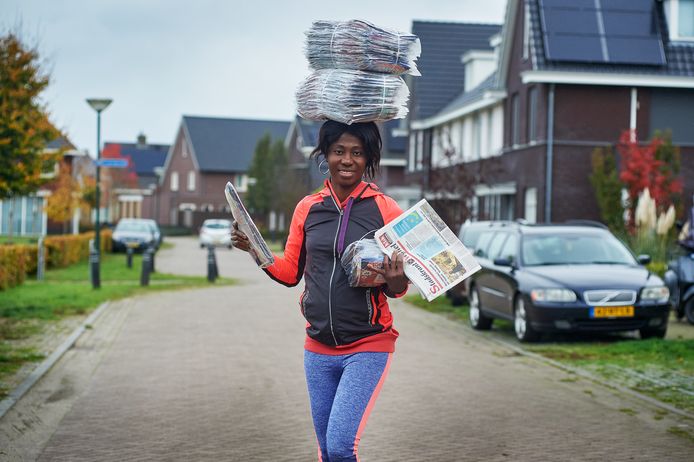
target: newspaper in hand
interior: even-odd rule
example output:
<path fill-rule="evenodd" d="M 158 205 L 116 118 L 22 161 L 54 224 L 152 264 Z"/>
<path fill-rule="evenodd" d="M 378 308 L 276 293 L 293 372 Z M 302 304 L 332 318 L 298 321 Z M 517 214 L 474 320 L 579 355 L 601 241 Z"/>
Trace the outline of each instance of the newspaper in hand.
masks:
<path fill-rule="evenodd" d="M 480 266 L 472 254 L 442 220 L 424 198 L 421 201 L 375 233 L 375 238 L 382 251 L 389 255 L 395 250 L 404 254 L 405 266 L 405 273 L 412 283 L 417 287 L 424 298 L 431 301 L 480 269 Z"/>
<path fill-rule="evenodd" d="M 240 230 L 248 237 L 250 244 L 249 252 L 259 267 L 264 268 L 274 263 L 274 257 L 260 233 L 248 213 L 232 183 L 226 182 L 225 195 L 230 207 L 231 212 Z"/>

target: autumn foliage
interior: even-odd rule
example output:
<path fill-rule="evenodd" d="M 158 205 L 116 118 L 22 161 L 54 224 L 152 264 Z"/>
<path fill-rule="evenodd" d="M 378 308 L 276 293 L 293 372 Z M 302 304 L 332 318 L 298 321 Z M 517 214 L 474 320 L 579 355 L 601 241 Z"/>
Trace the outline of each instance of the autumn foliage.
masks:
<path fill-rule="evenodd" d="M 626 130 L 622 133 L 617 148 L 621 158 L 619 178 L 626 188 L 628 193 L 628 200 L 629 218 L 628 227 L 633 230 L 636 205 L 640 194 L 647 188 L 656 203 L 657 211 L 661 213 L 667 210 L 670 205 L 678 205 L 683 189 L 682 180 L 679 176 L 679 151 L 672 146 L 669 135 L 663 137 L 658 134 L 646 145 L 639 144 L 635 131 Z"/>
<path fill-rule="evenodd" d="M 10 33 L 0 37 L 0 199 L 16 195 L 23 195 L 36 191 L 45 181 L 40 174 L 52 168 L 55 157 L 42 154 L 46 144 L 59 137 L 60 133 L 49 121 L 46 109 L 42 104 L 40 97 L 49 84 L 49 76 L 42 71 L 37 50 L 24 45 L 16 35 Z"/>

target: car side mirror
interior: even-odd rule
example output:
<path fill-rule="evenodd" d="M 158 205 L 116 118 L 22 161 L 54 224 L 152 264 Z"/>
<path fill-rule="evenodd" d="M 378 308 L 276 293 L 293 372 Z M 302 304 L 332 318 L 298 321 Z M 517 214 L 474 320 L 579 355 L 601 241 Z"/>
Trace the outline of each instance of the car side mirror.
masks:
<path fill-rule="evenodd" d="M 642 265 L 646 265 L 650 263 L 651 261 L 651 256 L 646 254 L 640 254 L 639 256 L 638 254 L 637 261 Z"/>
<path fill-rule="evenodd" d="M 508 258 L 494 258 L 493 262 L 495 266 L 501 266 L 514 267 L 512 259 Z"/>

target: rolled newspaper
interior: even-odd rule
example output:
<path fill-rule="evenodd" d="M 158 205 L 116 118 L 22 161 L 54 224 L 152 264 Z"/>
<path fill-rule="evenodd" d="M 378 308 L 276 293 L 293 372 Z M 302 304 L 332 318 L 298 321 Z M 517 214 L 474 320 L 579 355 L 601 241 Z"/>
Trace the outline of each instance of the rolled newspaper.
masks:
<path fill-rule="evenodd" d="M 250 244 L 249 252 L 259 267 L 264 268 L 274 263 L 274 257 L 256 226 L 248 213 L 232 183 L 226 182 L 225 195 L 235 221 L 238 225 L 239 229 L 248 237 Z"/>

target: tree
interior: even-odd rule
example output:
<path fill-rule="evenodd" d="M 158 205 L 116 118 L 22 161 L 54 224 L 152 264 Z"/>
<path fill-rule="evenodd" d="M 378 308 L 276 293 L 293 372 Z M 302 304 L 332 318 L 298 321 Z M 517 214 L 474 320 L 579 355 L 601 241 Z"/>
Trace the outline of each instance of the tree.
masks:
<path fill-rule="evenodd" d="M 56 159 L 47 159 L 42 153 L 47 143 L 57 138 L 61 134 L 50 122 L 45 108 L 40 101 L 40 95 L 49 85 L 49 76 L 41 70 L 37 49 L 27 48 L 13 33 L 0 37 L 0 198 L 6 198 L 13 194 L 23 195 L 36 191 L 44 182 L 40 174 L 51 168 Z"/>
<path fill-rule="evenodd" d="M 497 156 L 473 163 L 462 161 L 462 153 L 457 152 L 449 129 L 443 129 L 441 135 L 438 139 L 439 147 L 443 155 L 442 161 L 436 166 L 430 161 L 427 175 L 424 179 L 424 189 L 432 196 L 431 205 L 451 229 L 457 230 L 465 220 L 472 217 L 471 203 L 475 195 L 475 186 L 484 182 L 484 177 L 500 172 L 500 167 Z M 476 218 L 488 219 L 488 217 L 481 216 Z"/>
<path fill-rule="evenodd" d="M 52 168 L 58 156 L 44 156 L 43 151 L 47 143 L 57 138 L 61 134 L 49 121 L 46 109 L 40 101 L 40 96 L 49 84 L 49 75 L 41 69 L 38 51 L 27 46 L 13 33 L 8 33 L 0 37 L 0 200 L 9 198 L 15 195 L 25 195 L 36 191 L 45 181 L 40 175 Z"/>
<path fill-rule="evenodd" d="M 46 208 L 46 212 L 49 218 L 55 221 L 63 224 L 63 233 L 66 233 L 69 221 L 73 216 L 76 210 L 83 205 L 82 193 L 80 186 L 73 176 L 70 167 L 67 162 L 62 161 L 60 165 L 59 173 L 55 181 L 55 187 L 48 199 Z"/>
<path fill-rule="evenodd" d="M 265 134 L 257 143 L 249 172 L 249 177 L 255 179 L 249 186 L 247 198 L 247 203 L 251 211 L 262 225 L 266 225 L 271 211 L 277 216 L 282 215 L 286 218 L 291 217 L 296 204 L 305 192 L 302 181 L 296 173 L 289 168 L 288 156 L 282 140 L 277 140 L 273 142 L 269 134 Z"/>
<path fill-rule="evenodd" d="M 248 189 L 247 201 L 252 213 L 256 213 L 264 216 L 270 211 L 272 194 L 275 187 L 275 168 L 272 161 L 271 142 L 271 137 L 268 132 L 257 142 L 248 175 L 252 180 Z"/>
<path fill-rule="evenodd" d="M 623 186 L 618 175 L 615 153 L 610 149 L 597 148 L 593 151 L 592 158 L 592 173 L 590 176 L 590 181 L 595 192 L 602 219 L 608 226 L 611 230 L 619 235 L 623 235 L 625 230 L 623 215 L 624 211 L 621 198 Z"/>
<path fill-rule="evenodd" d="M 635 131 L 627 130 L 622 133 L 617 148 L 621 156 L 620 180 L 626 185 L 629 198 L 629 230 L 634 228 L 635 211 L 639 195 L 647 188 L 656 203 L 658 213 L 662 213 L 678 201 L 682 191 L 682 180 L 678 177 L 680 168 L 679 163 L 679 153 L 672 145 L 669 137 L 662 139 L 659 133 L 644 147 L 638 141 Z"/>

